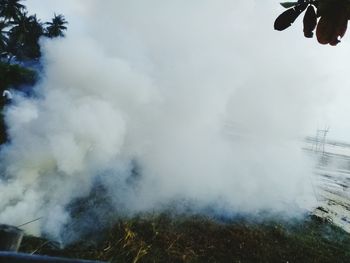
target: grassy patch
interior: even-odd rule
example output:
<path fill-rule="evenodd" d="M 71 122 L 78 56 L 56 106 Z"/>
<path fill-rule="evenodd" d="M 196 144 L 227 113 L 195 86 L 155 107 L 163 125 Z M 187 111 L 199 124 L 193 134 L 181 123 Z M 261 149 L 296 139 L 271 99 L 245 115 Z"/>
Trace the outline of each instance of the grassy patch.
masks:
<path fill-rule="evenodd" d="M 111 228 L 102 233 L 95 233 L 103 238 L 98 242 L 91 239 L 85 239 L 70 245 L 61 251 L 56 245 L 46 240 L 32 237 L 26 237 L 21 248 L 23 252 L 32 252 L 50 255 L 87 259 L 104 260 L 114 262 L 255 262 L 350 262 L 350 235 L 330 224 L 311 218 L 292 223 L 284 221 L 270 221 L 255 223 L 242 219 L 227 223 L 221 223 L 205 217 L 182 217 L 172 218 L 166 215 L 161 215 L 154 217 L 147 216 L 130 219 L 120 220 Z"/>

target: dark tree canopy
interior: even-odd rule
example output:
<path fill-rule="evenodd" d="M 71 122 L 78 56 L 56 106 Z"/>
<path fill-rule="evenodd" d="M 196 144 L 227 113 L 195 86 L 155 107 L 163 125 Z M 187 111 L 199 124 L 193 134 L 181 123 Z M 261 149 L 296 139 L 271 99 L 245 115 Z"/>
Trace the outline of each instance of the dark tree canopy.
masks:
<path fill-rule="evenodd" d="M 5 54 L 8 41 L 7 33 L 8 33 L 6 29 L 7 29 L 8 25 L 5 21 L 0 21 L 0 56 L 1 58 L 4 52 Z"/>
<path fill-rule="evenodd" d="M 25 10 L 25 6 L 21 4 L 22 0 L 0 0 L 0 17 L 1 17 L 5 20 L 14 20 L 17 18 L 21 11 Z"/>
<path fill-rule="evenodd" d="M 54 14 L 54 17 L 53 17 L 51 22 L 47 22 L 46 25 L 47 25 L 46 30 L 46 35 L 51 38 L 56 37 L 63 37 L 64 35 L 64 31 L 68 28 L 64 25 L 68 24 L 63 15 L 58 15 Z"/>
<path fill-rule="evenodd" d="M 40 37 L 47 37 L 51 38 L 64 36 L 64 31 L 68 29 L 66 26 L 67 22 L 62 14 L 57 15 L 55 13 L 54 16 L 50 22 L 41 22 L 36 15 L 29 15 L 26 7 L 22 4 L 23 0 L 0 0 L 0 58 L 9 62 L 14 58 L 17 61 L 35 60 L 41 57 L 39 42 Z"/>

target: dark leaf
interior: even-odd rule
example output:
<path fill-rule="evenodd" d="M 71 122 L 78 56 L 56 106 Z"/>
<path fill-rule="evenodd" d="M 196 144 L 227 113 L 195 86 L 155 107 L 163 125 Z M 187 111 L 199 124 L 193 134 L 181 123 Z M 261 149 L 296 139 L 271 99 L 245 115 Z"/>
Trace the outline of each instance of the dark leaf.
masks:
<path fill-rule="evenodd" d="M 339 2 L 331 5 L 322 15 L 318 23 L 316 31 L 317 39 L 319 43 L 324 44 L 329 44 L 334 46 L 338 44 L 340 40 L 344 35 L 347 29 L 348 17 L 347 10 L 343 4 Z"/>
<path fill-rule="evenodd" d="M 284 30 L 292 25 L 298 16 L 306 9 L 307 5 L 308 4 L 300 4 L 296 6 L 287 10 L 277 17 L 274 24 L 274 29 L 280 31 Z"/>
<path fill-rule="evenodd" d="M 308 6 L 308 7 L 304 16 L 303 22 L 304 32 L 304 36 L 308 38 L 312 38 L 313 36 L 313 31 L 315 30 L 317 22 L 317 18 L 315 10 L 313 6 L 312 5 Z"/>
<path fill-rule="evenodd" d="M 297 2 L 283 2 L 279 4 L 281 4 L 281 6 L 283 6 L 285 8 L 290 8 L 295 6 L 299 3 Z"/>

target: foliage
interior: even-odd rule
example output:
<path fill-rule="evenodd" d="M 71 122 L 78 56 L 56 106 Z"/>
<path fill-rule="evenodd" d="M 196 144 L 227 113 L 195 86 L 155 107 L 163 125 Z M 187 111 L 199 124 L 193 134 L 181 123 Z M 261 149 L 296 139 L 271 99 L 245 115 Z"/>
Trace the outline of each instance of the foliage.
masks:
<path fill-rule="evenodd" d="M 350 17 L 350 2 L 346 0 L 300 0 L 296 2 L 285 2 L 281 3 L 282 6 L 289 9 L 279 15 L 275 21 L 274 26 L 275 29 L 281 31 L 291 26 L 300 14 L 306 10 L 303 21 L 304 32 L 304 36 L 308 38 L 313 38 L 313 32 L 316 28 L 316 34 L 318 42 L 322 44 L 329 44 L 333 46 L 337 45 L 342 37 L 344 36 L 347 29 L 348 20 Z"/>
<path fill-rule="evenodd" d="M 25 6 L 20 3 L 23 0 L 0 0 L 0 17 L 2 17 L 5 21 L 14 20 L 15 20 L 20 13 L 21 11 L 25 10 Z"/>
<path fill-rule="evenodd" d="M 5 21 L 0 21 L 0 57 L 4 56 L 6 53 L 6 49 L 8 41 L 6 27 L 7 29 L 8 25 Z"/>
<path fill-rule="evenodd" d="M 13 26 L 9 32 L 8 51 L 11 55 L 16 57 L 16 59 L 21 61 L 26 60 L 31 60 L 39 58 L 41 54 L 40 52 L 39 39 L 43 34 L 44 30 L 41 22 L 37 19 L 36 15 L 32 15 L 28 16 L 26 11 L 18 15 L 17 19 L 13 22 Z"/>
<path fill-rule="evenodd" d="M 37 79 L 37 75 L 35 71 L 27 68 L 22 67 L 18 65 L 12 65 L 2 62 L 0 62 L 0 90 L 1 92 L 5 89 L 9 87 L 9 86 L 16 87 L 23 85 L 33 85 Z"/>
<path fill-rule="evenodd" d="M 46 25 L 47 25 L 46 32 L 46 36 L 51 37 L 49 38 L 58 37 L 63 37 L 64 35 L 64 31 L 68 29 L 67 28 L 65 25 L 68 23 L 65 19 L 63 15 L 58 15 L 54 14 L 54 17 L 51 22 L 47 22 Z"/>
<path fill-rule="evenodd" d="M 42 23 L 35 15 L 29 15 L 25 6 L 21 4 L 22 0 L 0 0 L 0 53 L 2 58 L 10 61 L 14 58 L 18 61 L 35 60 L 41 57 L 39 42 L 40 37 L 47 37 L 51 38 L 64 36 L 63 31 L 67 30 L 66 26 L 67 22 L 63 15 L 55 15 L 51 22 Z"/>
<path fill-rule="evenodd" d="M 269 220 L 260 222 L 253 222 L 243 218 L 230 222 L 219 222 L 209 218 L 197 216 L 170 217 L 169 215 L 164 214 L 155 216 L 142 216 L 129 219 L 120 220 L 110 229 L 106 229 L 105 233 L 95 233 L 96 236 L 103 236 L 102 241 L 95 241 L 90 238 L 74 243 L 61 250 L 57 244 L 44 239 L 37 239 L 33 237 L 25 237 L 21 248 L 21 252 L 45 254 L 55 256 L 103 260 L 114 262 L 255 262 L 346 262 L 350 261 L 350 252 L 348 248 L 350 244 L 350 236 L 339 228 L 311 217 L 300 221 Z"/>

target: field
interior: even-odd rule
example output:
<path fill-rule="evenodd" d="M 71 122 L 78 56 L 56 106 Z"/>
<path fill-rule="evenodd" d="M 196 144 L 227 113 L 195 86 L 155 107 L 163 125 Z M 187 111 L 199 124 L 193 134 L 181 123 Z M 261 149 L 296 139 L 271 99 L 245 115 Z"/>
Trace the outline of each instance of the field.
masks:
<path fill-rule="evenodd" d="M 254 222 L 238 218 L 231 222 L 220 222 L 214 219 L 194 216 L 172 218 L 166 215 L 150 216 L 144 216 L 126 220 L 119 220 L 113 228 L 104 231 L 96 236 L 87 237 L 62 249 L 56 244 L 43 239 L 28 236 L 24 239 L 21 249 L 24 252 L 76 258 L 102 260 L 114 262 L 350 262 L 350 236 L 343 230 L 329 223 L 312 216 L 292 222 L 288 221 L 274 221 Z"/>
<path fill-rule="evenodd" d="M 99 232 L 83 236 L 80 240 L 63 248 L 57 243 L 44 239 L 30 236 L 26 236 L 21 247 L 22 252 L 74 258 L 90 259 L 114 262 L 259 262 L 350 262 L 350 237 L 348 233 L 350 229 L 350 200 L 348 193 L 350 178 L 350 145 L 332 142 L 328 143 L 321 143 L 309 138 L 304 149 L 318 161 L 312 181 L 314 185 L 318 207 L 302 218 L 290 220 L 273 217 L 266 217 L 263 221 L 245 217 L 237 217 L 229 220 L 220 218 L 195 215 L 180 215 L 172 216 L 168 213 L 158 214 L 145 214 L 132 218 L 120 218 L 115 220 L 114 226 L 108 227 Z"/>

